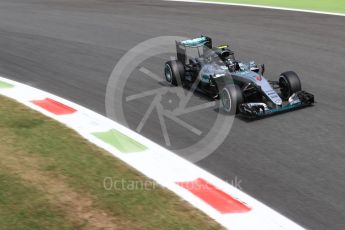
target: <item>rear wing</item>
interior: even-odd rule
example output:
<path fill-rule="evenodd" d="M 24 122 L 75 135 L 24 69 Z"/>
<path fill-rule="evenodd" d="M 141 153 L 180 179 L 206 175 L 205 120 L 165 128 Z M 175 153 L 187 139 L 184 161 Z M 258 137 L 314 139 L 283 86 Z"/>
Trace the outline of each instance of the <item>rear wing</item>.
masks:
<path fill-rule="evenodd" d="M 197 48 L 195 47 L 205 46 L 209 48 L 210 50 L 212 47 L 212 39 L 210 37 L 204 36 L 200 36 L 202 37 L 180 41 L 179 44 L 184 46 L 186 47 Z"/>
<path fill-rule="evenodd" d="M 201 47 L 203 48 L 203 52 L 206 49 L 212 49 L 212 39 L 209 37 L 205 36 L 201 36 L 197 38 L 180 41 L 176 41 L 176 48 L 177 56 L 177 60 L 181 61 L 184 64 L 186 64 L 186 52 L 187 48 L 194 48 L 198 49 Z"/>

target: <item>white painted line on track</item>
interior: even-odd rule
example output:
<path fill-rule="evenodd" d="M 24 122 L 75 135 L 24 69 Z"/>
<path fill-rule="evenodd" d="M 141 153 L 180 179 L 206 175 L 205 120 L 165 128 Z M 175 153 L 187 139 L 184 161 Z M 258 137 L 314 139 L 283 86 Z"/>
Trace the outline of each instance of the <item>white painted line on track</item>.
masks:
<path fill-rule="evenodd" d="M 179 2 L 195 3 L 206 4 L 225 5 L 232 6 L 236 6 L 247 7 L 258 8 L 269 9 L 286 11 L 290 11 L 306 13 L 321 14 L 325 15 L 340 16 L 345 16 L 345 14 L 343 13 L 338 13 L 322 11 L 307 10 L 294 8 L 279 7 L 262 5 L 248 4 L 237 3 L 217 2 L 213 1 L 193 0 L 164 0 L 162 1 Z"/>

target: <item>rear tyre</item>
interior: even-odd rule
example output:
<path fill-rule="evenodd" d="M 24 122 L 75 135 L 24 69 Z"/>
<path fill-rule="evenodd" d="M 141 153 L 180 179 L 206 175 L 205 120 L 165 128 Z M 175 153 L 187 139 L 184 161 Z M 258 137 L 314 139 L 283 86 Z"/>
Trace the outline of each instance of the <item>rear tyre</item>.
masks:
<path fill-rule="evenodd" d="M 241 91 L 239 87 L 235 85 L 231 84 L 227 85 L 226 84 L 220 93 L 220 97 L 223 108 L 224 111 L 229 114 L 233 115 L 238 113 L 239 111 L 239 105 L 243 103 L 243 96 Z"/>
<path fill-rule="evenodd" d="M 167 82 L 169 82 L 171 85 L 176 86 L 181 84 L 182 85 L 184 79 L 184 75 L 185 73 L 183 64 L 179 61 L 173 60 L 174 61 L 170 61 L 166 62 L 164 70 L 165 77 Z"/>
<path fill-rule="evenodd" d="M 291 71 L 289 71 L 281 74 L 281 75 L 279 78 L 279 85 L 281 93 L 282 98 L 286 100 L 294 93 L 301 91 L 301 84 L 300 80 L 298 76 L 295 72 Z"/>

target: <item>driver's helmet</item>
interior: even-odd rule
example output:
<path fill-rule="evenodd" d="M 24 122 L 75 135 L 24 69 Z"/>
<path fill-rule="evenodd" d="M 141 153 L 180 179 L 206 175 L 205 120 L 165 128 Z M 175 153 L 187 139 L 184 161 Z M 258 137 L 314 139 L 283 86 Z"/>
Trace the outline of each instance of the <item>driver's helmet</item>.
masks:
<path fill-rule="evenodd" d="M 233 51 L 229 49 L 227 45 L 221 45 L 223 46 L 218 46 L 215 51 L 218 55 L 221 60 L 227 64 L 232 64 L 235 60 L 234 53 Z"/>

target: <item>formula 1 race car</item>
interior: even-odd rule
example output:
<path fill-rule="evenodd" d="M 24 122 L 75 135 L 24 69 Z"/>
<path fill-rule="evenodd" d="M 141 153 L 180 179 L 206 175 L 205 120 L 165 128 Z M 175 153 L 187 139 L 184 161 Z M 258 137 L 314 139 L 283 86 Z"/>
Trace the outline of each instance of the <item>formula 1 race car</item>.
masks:
<path fill-rule="evenodd" d="M 166 80 L 173 86 L 181 86 L 195 90 L 202 91 L 214 99 L 220 98 L 224 111 L 231 114 L 241 114 L 249 118 L 256 118 L 307 106 L 314 104 L 314 96 L 308 92 L 302 91 L 300 79 L 295 72 L 289 71 L 282 73 L 277 81 L 272 81 L 265 79 L 263 75 L 265 70 L 265 65 L 258 66 L 254 61 L 247 63 L 236 60 L 234 53 L 228 45 L 224 45 L 213 47 L 211 37 L 202 36 L 197 38 L 183 41 L 176 41 L 177 60 L 167 61 L 164 70 Z"/>

